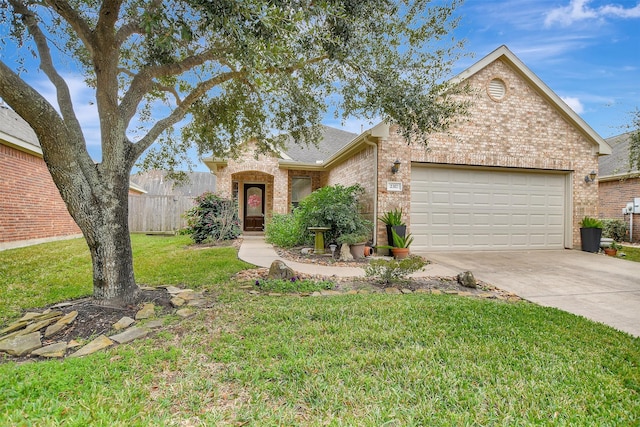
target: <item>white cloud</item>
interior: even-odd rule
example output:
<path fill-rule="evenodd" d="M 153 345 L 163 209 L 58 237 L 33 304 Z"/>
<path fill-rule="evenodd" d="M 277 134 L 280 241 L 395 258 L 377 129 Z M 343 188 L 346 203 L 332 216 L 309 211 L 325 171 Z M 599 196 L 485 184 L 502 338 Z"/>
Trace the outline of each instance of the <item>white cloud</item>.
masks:
<path fill-rule="evenodd" d="M 570 0 L 569 5 L 553 9 L 546 14 L 545 22 L 545 26 L 549 27 L 556 23 L 566 27 L 578 21 L 593 19 L 603 19 L 607 17 L 630 18 L 640 18 L 640 2 L 633 7 L 627 8 L 617 4 L 609 4 L 596 8 L 588 7 L 592 0 Z"/>
<path fill-rule="evenodd" d="M 582 114 L 584 111 L 584 107 L 581 102 L 577 97 L 561 97 L 561 98 L 572 110 L 578 114 Z"/>

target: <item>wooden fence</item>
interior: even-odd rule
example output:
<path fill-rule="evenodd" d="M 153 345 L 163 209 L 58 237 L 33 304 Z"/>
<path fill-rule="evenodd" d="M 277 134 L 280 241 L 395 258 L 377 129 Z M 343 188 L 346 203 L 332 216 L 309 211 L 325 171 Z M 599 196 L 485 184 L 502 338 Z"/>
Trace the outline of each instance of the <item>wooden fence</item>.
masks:
<path fill-rule="evenodd" d="M 195 197 L 186 196 L 162 195 L 129 195 L 129 228 L 131 232 L 160 233 L 171 233 L 183 228 L 187 225 L 183 215 L 186 211 L 194 206 Z"/>

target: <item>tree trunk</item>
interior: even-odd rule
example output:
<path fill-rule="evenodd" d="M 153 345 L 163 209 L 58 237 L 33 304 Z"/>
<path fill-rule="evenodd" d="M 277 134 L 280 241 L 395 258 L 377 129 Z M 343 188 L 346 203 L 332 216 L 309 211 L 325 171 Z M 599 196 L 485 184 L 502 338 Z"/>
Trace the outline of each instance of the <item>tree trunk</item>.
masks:
<path fill-rule="evenodd" d="M 106 226 L 94 233 L 98 239 L 94 242 L 88 242 L 93 264 L 94 301 L 100 305 L 122 307 L 135 302 L 138 288 L 135 282 L 133 267 L 131 244 L 128 228 L 113 224 L 113 226 Z"/>

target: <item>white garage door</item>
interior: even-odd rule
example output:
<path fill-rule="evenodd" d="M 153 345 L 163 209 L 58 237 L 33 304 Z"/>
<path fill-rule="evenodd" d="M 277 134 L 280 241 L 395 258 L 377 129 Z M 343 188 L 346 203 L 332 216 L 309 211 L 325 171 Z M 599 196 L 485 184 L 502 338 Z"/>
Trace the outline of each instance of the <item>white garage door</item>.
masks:
<path fill-rule="evenodd" d="M 493 250 L 516 249 L 564 249 L 565 199 L 565 175 L 533 172 L 438 167 L 413 165 L 411 180 L 411 232 L 415 239 L 412 248 L 416 250 Z"/>

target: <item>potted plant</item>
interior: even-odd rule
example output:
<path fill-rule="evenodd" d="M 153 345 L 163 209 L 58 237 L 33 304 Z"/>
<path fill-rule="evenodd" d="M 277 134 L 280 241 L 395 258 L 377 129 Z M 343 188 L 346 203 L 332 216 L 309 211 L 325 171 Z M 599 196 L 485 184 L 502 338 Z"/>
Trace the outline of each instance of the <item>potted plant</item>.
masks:
<path fill-rule="evenodd" d="M 364 257 L 365 255 L 364 251 L 365 245 L 369 239 L 369 234 L 361 231 L 341 235 L 337 239 L 338 244 L 342 245 L 345 244 L 349 245 L 350 251 L 352 255 L 355 259 L 359 259 Z"/>
<path fill-rule="evenodd" d="M 387 236 L 389 245 L 393 247 L 393 240 L 392 229 L 400 236 L 405 236 L 406 232 L 406 225 L 402 218 L 403 211 L 400 207 L 400 209 L 396 209 L 387 212 L 378 219 L 386 225 Z"/>
<path fill-rule="evenodd" d="M 586 216 L 582 220 L 580 225 L 581 243 L 582 251 L 597 253 L 600 248 L 600 242 L 602 234 L 602 230 L 603 224 L 601 220 Z"/>
<path fill-rule="evenodd" d="M 621 249 L 623 247 L 616 242 L 614 240 L 609 246 L 604 248 L 604 251 L 606 255 L 611 256 L 615 256 L 617 255 L 617 251 Z"/>
<path fill-rule="evenodd" d="M 379 246 L 378 248 L 390 249 L 395 259 L 402 259 L 406 258 L 409 254 L 409 247 L 413 241 L 413 237 L 409 234 L 405 236 L 401 236 L 394 231 L 396 230 L 392 230 L 393 246 L 386 245 L 384 246 Z"/>

